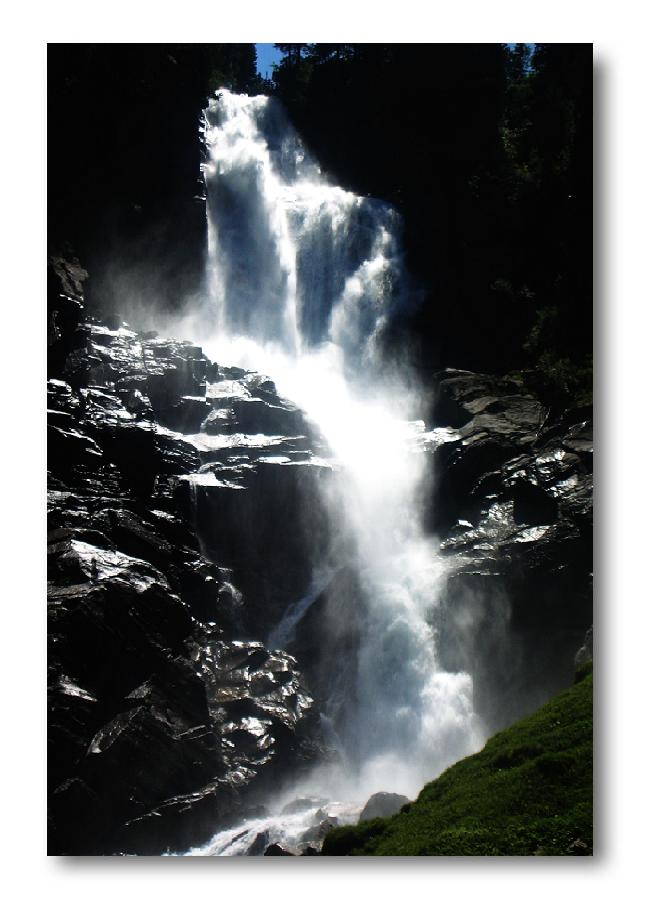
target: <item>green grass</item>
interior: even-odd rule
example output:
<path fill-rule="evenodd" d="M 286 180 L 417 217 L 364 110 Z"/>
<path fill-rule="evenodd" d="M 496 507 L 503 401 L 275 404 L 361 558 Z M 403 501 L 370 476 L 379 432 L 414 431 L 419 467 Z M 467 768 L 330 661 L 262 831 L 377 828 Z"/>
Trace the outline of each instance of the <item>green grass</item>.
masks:
<path fill-rule="evenodd" d="M 325 839 L 322 855 L 444 856 L 485 855 L 592 855 L 592 673 L 583 671 L 578 682 L 531 715 L 492 737 L 481 752 L 462 760 L 424 787 L 418 798 L 394 817 L 377 819 L 359 825 L 334 829 Z"/>

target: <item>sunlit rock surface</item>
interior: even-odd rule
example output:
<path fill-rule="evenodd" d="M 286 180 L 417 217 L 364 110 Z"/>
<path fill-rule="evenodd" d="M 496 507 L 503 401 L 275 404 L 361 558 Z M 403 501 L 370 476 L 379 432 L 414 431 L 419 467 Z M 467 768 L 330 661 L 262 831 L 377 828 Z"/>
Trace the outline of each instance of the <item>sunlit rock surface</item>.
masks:
<path fill-rule="evenodd" d="M 248 809 L 265 787 L 271 789 L 285 772 L 315 760 L 319 753 L 316 710 L 292 656 L 278 649 L 269 650 L 246 634 L 246 600 L 226 559 L 207 557 L 195 531 L 197 514 L 191 503 L 197 482 L 247 495 L 274 487 L 280 498 L 296 490 L 301 461 L 318 471 L 309 439 L 292 426 L 274 434 L 276 424 L 303 424 L 302 414 L 281 402 L 269 380 L 256 374 L 218 369 L 194 345 L 136 333 L 120 321 L 94 321 L 82 315 L 82 298 L 60 270 L 51 321 L 54 356 L 50 359 L 48 384 L 49 852 L 59 854 L 155 853 L 190 848 Z M 220 396 L 252 403 L 250 416 L 237 415 L 246 433 L 226 433 L 221 441 L 201 430 Z M 238 547 L 246 538 L 252 517 L 261 514 L 265 534 L 270 533 L 259 499 L 252 498 L 243 511 L 235 510 Z M 272 474 L 288 465 L 281 488 Z M 229 535 L 234 527 L 225 513 L 224 528 Z M 234 378 L 239 389 L 222 390 Z"/>
<path fill-rule="evenodd" d="M 571 683 L 576 653 L 592 620 L 592 408 L 569 409 L 553 417 L 520 380 L 449 370 L 436 377 L 436 425 L 453 427 L 455 433 L 435 451 L 437 480 L 432 518 L 442 537 L 441 552 L 448 568 L 446 600 L 442 614 L 444 627 L 454 632 L 455 665 L 468 667 L 474 676 L 476 706 L 493 731 L 543 703 L 554 692 Z"/>

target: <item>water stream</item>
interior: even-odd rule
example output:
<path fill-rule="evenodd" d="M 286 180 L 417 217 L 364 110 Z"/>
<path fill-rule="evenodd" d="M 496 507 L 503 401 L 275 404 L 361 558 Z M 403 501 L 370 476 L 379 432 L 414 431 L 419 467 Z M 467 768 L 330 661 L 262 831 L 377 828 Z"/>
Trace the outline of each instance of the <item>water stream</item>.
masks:
<path fill-rule="evenodd" d="M 338 527 L 349 531 L 363 599 L 358 659 L 352 705 L 337 722 L 325 711 L 341 750 L 342 765 L 321 770 L 291 793 L 330 798 L 347 822 L 374 791 L 394 791 L 415 797 L 421 786 L 459 758 L 479 749 L 484 737 L 473 708 L 471 675 L 444 669 L 443 637 L 432 624 L 443 595 L 443 562 L 437 554 L 437 541 L 423 529 L 421 507 L 428 481 L 427 458 L 416 442 L 420 424 L 407 421 L 416 405 L 410 375 L 389 365 L 382 352 L 383 329 L 407 296 L 396 211 L 382 201 L 358 196 L 328 183 L 275 99 L 237 95 L 221 90 L 205 112 L 207 210 L 209 245 L 209 302 L 216 336 L 205 338 L 205 350 L 216 359 L 268 373 L 280 393 L 300 406 L 322 431 L 339 474 L 327 503 L 338 513 Z M 261 828 L 291 844 L 309 825 L 305 814 L 276 815 L 217 835 L 206 847 L 190 853 L 245 854 Z M 304 598 L 296 599 L 270 641 L 287 641 L 300 615 L 314 600 L 332 574 L 325 572 Z"/>

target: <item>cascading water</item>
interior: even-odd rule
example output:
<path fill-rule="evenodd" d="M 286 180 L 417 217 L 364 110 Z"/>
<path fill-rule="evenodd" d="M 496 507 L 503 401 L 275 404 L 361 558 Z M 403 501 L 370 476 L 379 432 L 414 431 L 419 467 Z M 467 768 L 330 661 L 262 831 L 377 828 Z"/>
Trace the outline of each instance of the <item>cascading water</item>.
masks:
<path fill-rule="evenodd" d="M 355 361 L 374 351 L 374 344 L 392 309 L 401 275 L 395 211 L 385 203 L 361 197 L 328 184 L 302 144 L 276 100 L 221 92 L 206 111 L 206 139 L 210 158 L 205 167 L 207 198 L 211 293 L 223 326 L 265 345 L 277 345 L 293 358 L 329 339 Z"/>
<path fill-rule="evenodd" d="M 337 727 L 343 766 L 316 774 L 316 783 L 302 788 L 360 805 L 375 790 L 403 792 L 413 797 L 424 783 L 459 758 L 478 749 L 483 739 L 472 705 L 472 680 L 468 674 L 443 670 L 443 639 L 429 622 L 441 602 L 443 573 L 433 537 L 425 534 L 419 513 L 426 482 L 425 456 L 415 443 L 420 426 L 406 421 L 412 394 L 379 357 L 380 334 L 405 294 L 396 212 L 384 202 L 358 196 L 328 184 L 275 99 L 237 95 L 222 89 L 207 107 L 205 130 L 208 158 L 205 168 L 209 246 L 209 301 L 218 325 L 215 357 L 265 372 L 274 378 L 280 393 L 294 401 L 318 425 L 330 448 L 339 473 L 329 502 L 350 535 L 364 606 L 352 707 Z M 228 831 L 197 853 L 240 853 L 239 831 Z M 288 634 L 298 610 L 314 600 L 312 594 L 299 601 L 278 635 Z"/>

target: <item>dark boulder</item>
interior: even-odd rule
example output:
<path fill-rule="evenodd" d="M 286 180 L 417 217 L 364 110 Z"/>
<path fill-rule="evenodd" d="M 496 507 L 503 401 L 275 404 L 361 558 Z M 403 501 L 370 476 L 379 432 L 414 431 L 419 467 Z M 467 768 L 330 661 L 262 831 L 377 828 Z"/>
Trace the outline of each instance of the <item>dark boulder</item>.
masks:
<path fill-rule="evenodd" d="M 317 824 L 309 828 L 302 833 L 298 841 L 320 848 L 326 835 L 334 828 L 338 825 L 338 820 L 334 817 L 325 817 Z"/>
<path fill-rule="evenodd" d="M 266 832 L 257 833 L 257 835 L 249 847 L 245 852 L 245 856 L 265 856 L 266 849 L 269 847 L 269 834 L 267 830 Z"/>
<path fill-rule="evenodd" d="M 281 844 L 275 843 L 268 846 L 264 852 L 264 857 L 271 856 L 294 856 L 291 851 L 287 851 Z"/>
<path fill-rule="evenodd" d="M 403 795 L 385 792 L 380 792 L 372 795 L 368 800 L 359 817 L 359 822 L 362 822 L 379 817 L 389 817 L 399 812 L 404 804 L 410 803 L 410 799 Z"/>

